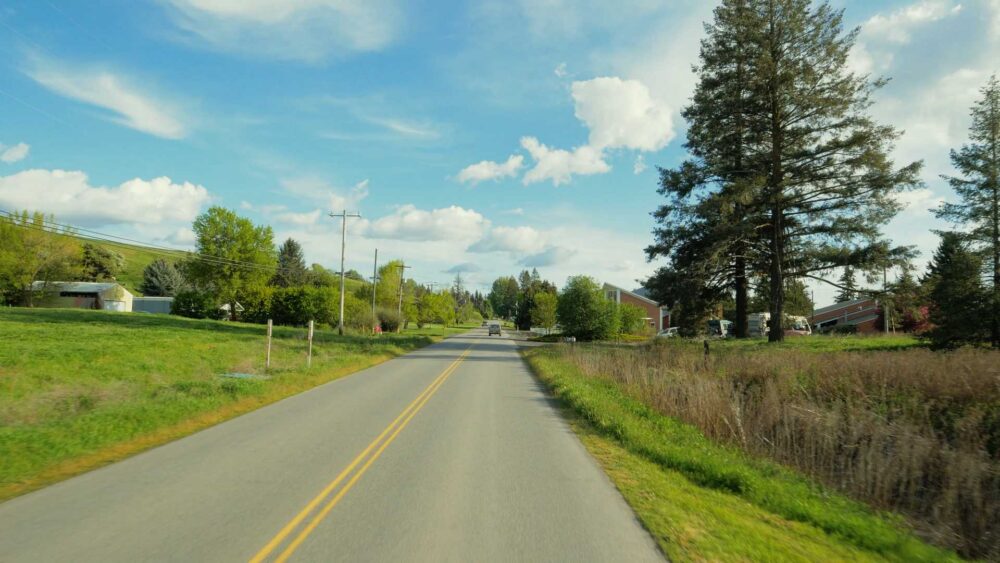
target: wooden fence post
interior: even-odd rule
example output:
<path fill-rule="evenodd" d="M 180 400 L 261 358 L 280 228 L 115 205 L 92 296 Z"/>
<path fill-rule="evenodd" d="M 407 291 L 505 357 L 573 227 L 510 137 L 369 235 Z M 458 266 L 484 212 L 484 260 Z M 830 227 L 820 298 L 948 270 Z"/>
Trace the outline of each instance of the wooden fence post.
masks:
<path fill-rule="evenodd" d="M 314 321 L 310 319 L 308 329 L 308 345 L 307 368 L 311 366 L 312 348 L 313 344 L 314 326 Z"/>
<path fill-rule="evenodd" d="M 268 319 L 267 326 L 267 340 L 266 363 L 266 369 L 270 369 L 271 357 L 271 350 L 272 332 L 273 324 L 271 319 Z"/>

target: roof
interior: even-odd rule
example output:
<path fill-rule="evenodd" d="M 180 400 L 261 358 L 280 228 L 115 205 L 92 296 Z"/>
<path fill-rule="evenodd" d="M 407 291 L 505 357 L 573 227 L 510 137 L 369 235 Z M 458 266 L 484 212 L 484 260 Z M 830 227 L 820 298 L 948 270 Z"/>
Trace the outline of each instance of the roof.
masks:
<path fill-rule="evenodd" d="M 61 292 L 86 293 L 100 293 L 121 285 L 116 282 L 73 282 L 53 281 L 49 282 L 39 281 L 34 281 L 31 286 L 31 291 L 40 291 L 46 289 L 57 290 Z"/>
<path fill-rule="evenodd" d="M 609 289 L 617 290 L 621 292 L 632 296 L 638 299 L 646 302 L 650 304 L 655 306 L 659 306 L 660 304 L 653 300 L 643 295 L 638 294 L 634 292 L 626 290 L 617 286 L 605 282 L 604 287 L 605 291 Z"/>
<path fill-rule="evenodd" d="M 831 312 L 871 302 L 870 303 L 875 306 L 874 300 L 868 297 L 864 298 L 858 299 L 838 303 L 814 310 L 812 317 L 814 317 Z"/>

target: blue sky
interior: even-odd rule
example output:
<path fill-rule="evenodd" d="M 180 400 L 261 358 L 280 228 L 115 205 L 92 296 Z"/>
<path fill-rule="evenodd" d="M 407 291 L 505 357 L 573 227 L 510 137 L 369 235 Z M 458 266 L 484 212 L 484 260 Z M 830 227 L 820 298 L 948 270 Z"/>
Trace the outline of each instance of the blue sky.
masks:
<path fill-rule="evenodd" d="M 714 3 L 702 1 L 482 0 L 467 2 L 405 2 L 394 0 L 187 0 L 132 1 L 10 0 L 0 7 L 0 46 L 7 55 L 0 67 L 0 209 L 31 208 L 53 213 L 62 221 L 158 244 L 189 247 L 191 219 L 212 204 L 225 205 L 304 243 L 308 259 L 331 267 L 339 261 L 339 223 L 325 213 L 345 207 L 364 216 L 350 223 L 348 265 L 368 273 L 376 246 L 381 256 L 406 258 L 418 282 L 447 282 L 458 269 L 475 285 L 532 265 L 558 284 L 576 273 L 630 287 L 653 270 L 641 251 L 650 242 L 651 212 L 658 204 L 656 166 L 674 166 L 683 159 L 684 124 L 678 113 L 692 91 L 699 38 Z M 917 244 L 927 258 L 936 243 L 930 228 L 945 228 L 926 211 L 951 194 L 938 175 L 949 172 L 947 151 L 965 141 L 969 107 L 989 74 L 1000 70 L 1000 0 L 850 1 L 840 1 L 848 26 L 862 26 L 851 64 L 859 71 L 893 78 L 871 111 L 880 119 L 907 131 L 894 153 L 899 162 L 924 159 L 926 187 L 903 195 L 907 207 L 886 231 L 898 243 Z M 824 304 L 833 292 L 817 287 L 817 300 Z"/>

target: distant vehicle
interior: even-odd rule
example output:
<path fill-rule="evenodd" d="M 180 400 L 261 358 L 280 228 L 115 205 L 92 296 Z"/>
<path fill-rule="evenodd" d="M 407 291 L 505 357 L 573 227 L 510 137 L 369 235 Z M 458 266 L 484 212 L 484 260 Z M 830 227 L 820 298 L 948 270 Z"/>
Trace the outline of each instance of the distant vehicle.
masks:
<path fill-rule="evenodd" d="M 483 320 L 481 326 L 483 327 L 487 327 L 489 323 L 487 320 Z"/>
<path fill-rule="evenodd" d="M 770 313 L 764 312 L 760 313 L 748 314 L 748 336 L 755 337 L 762 337 L 767 336 L 770 320 Z"/>
<path fill-rule="evenodd" d="M 783 326 L 785 336 L 804 336 L 812 334 L 812 330 L 807 318 L 803 316 L 799 316 L 785 315 Z M 771 316 L 769 312 L 750 314 L 748 317 L 748 336 L 764 337 L 768 335 L 771 322 Z"/>
<path fill-rule="evenodd" d="M 678 337 L 679 335 L 678 327 L 669 327 L 669 328 L 659 331 L 656 336 L 658 338 L 671 338 Z"/>
<path fill-rule="evenodd" d="M 488 335 L 491 336 L 495 334 L 501 336 L 502 334 L 501 329 L 501 325 L 498 323 L 489 323 Z"/>
<path fill-rule="evenodd" d="M 812 330 L 809 322 L 807 318 L 803 316 L 786 316 L 784 331 L 785 336 L 806 336 L 812 334 Z"/>
<path fill-rule="evenodd" d="M 731 332 L 732 322 L 727 320 L 715 319 L 707 321 L 708 331 L 708 335 L 720 338 L 725 338 L 729 336 Z"/>

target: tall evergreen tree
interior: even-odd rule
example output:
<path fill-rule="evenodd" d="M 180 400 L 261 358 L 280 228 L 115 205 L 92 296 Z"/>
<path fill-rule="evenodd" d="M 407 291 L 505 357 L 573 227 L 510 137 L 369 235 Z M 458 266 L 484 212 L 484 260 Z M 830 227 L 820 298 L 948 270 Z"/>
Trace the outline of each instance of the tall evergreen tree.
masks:
<path fill-rule="evenodd" d="M 750 95 L 752 61 L 759 57 L 752 36 L 755 31 L 748 0 L 726 0 L 715 9 L 713 22 L 705 25 L 707 36 L 701 43 L 700 64 L 696 70 L 699 76 L 692 102 L 681 112 L 689 124 L 686 146 L 692 158 L 673 171 L 661 169 L 659 193 L 668 197 L 668 202 L 653 213 L 659 225 L 654 232 L 655 243 L 645 250 L 650 259 L 662 256 L 670 259 L 669 270 L 689 272 L 698 271 L 703 277 L 693 283 L 706 285 L 704 291 L 691 287 L 679 293 L 687 302 L 686 311 L 702 310 L 705 304 L 697 302 L 707 295 L 733 291 L 736 306 L 735 319 L 737 337 L 747 336 L 748 277 L 755 254 L 752 240 L 755 236 L 751 195 L 757 187 L 748 157 L 755 144 L 747 122 L 754 99 Z M 646 284 L 653 293 L 670 293 L 669 287 L 655 288 L 656 280 L 672 279 L 670 272 L 664 271 Z"/>
<path fill-rule="evenodd" d="M 971 109 L 972 123 L 970 130 L 970 142 L 957 150 L 952 150 L 950 155 L 953 166 L 960 172 L 961 176 L 944 176 L 961 200 L 957 203 L 945 203 L 936 212 L 938 216 L 970 228 L 967 235 L 985 259 L 990 297 L 986 304 L 990 330 L 990 340 L 994 348 L 1000 347 L 1000 82 L 994 74 L 982 89 L 982 96 Z"/>
<path fill-rule="evenodd" d="M 772 328 L 769 332 L 770 341 L 783 340 L 786 277 L 810 276 L 839 265 L 871 266 L 877 250 L 888 246 L 880 238 L 880 228 L 894 216 L 900 206 L 893 196 L 900 189 L 917 185 L 920 162 L 897 169 L 887 155 L 899 133 L 891 127 L 877 124 L 868 116 L 872 92 L 885 83 L 850 73 L 847 62 L 858 31 L 843 33 L 842 12 L 823 2 L 812 8 L 810 0 L 753 0 L 753 12 L 758 31 L 754 36 L 759 56 L 752 64 L 751 97 L 756 100 L 747 125 L 761 141 L 752 166 L 764 181 L 759 201 L 769 217 L 765 225 Z"/>
<path fill-rule="evenodd" d="M 836 303 L 841 303 L 854 300 L 858 298 L 858 294 L 855 279 L 855 272 L 853 268 L 849 266 L 844 266 L 842 275 L 838 281 L 839 287 L 835 299 Z"/>
<path fill-rule="evenodd" d="M 965 246 L 962 235 L 951 232 L 942 232 L 939 246 L 933 257 L 925 283 L 929 288 L 930 309 L 929 315 L 932 326 L 930 336 L 936 347 L 952 348 L 982 340 L 987 336 L 983 326 L 982 308 L 984 296 L 980 274 L 982 259 Z"/>
<path fill-rule="evenodd" d="M 309 272 L 306 266 L 303 249 L 299 243 L 291 238 L 287 238 L 278 249 L 278 269 L 271 284 L 281 287 L 295 287 L 307 285 Z"/>

